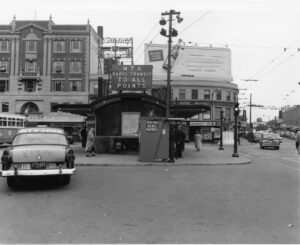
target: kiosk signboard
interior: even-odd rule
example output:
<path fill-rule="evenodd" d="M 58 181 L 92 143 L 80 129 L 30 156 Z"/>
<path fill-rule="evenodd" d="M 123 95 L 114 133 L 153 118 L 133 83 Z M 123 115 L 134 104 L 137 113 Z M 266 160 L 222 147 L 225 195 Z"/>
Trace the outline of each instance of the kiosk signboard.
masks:
<path fill-rule="evenodd" d="M 151 89 L 152 85 L 152 65 L 113 65 L 112 68 L 112 90 L 116 90 L 137 91 L 142 91 L 147 89 Z"/>

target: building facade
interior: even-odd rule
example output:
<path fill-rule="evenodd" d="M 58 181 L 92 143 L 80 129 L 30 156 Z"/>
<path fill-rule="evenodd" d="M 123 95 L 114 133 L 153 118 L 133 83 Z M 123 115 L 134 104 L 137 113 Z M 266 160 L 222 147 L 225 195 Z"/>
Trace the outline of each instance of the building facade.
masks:
<path fill-rule="evenodd" d="M 238 100 L 238 86 L 232 82 L 231 67 L 231 51 L 227 48 L 188 46 L 183 45 L 181 39 L 172 47 L 171 58 L 171 100 L 170 105 L 172 114 L 177 117 L 183 117 L 189 119 L 190 133 L 191 138 L 196 130 L 201 130 L 209 139 L 213 130 L 221 126 L 221 111 L 223 111 L 223 118 L 222 122 L 226 130 L 232 130 L 234 123 L 234 105 Z M 167 49 L 167 45 L 155 44 L 145 44 L 145 64 L 149 64 L 153 65 L 153 77 L 152 94 L 165 100 L 166 96 L 166 82 L 168 65 L 167 60 L 168 53 Z"/>
<path fill-rule="evenodd" d="M 93 29 L 89 23 L 82 25 L 56 25 L 51 19 L 44 21 L 20 21 L 15 19 L 8 25 L 0 25 L 0 112 L 24 113 L 26 110 L 32 113 L 48 113 L 52 111 L 53 105 L 69 103 L 72 104 L 85 104 L 90 102 L 90 94 L 93 94 L 98 82 L 99 62 L 99 54 L 98 50 L 101 43 L 101 36 Z"/>
<path fill-rule="evenodd" d="M 291 106 L 282 108 L 282 124 L 286 125 L 288 127 L 296 127 L 300 128 L 300 105 L 294 105 L 296 106 Z"/>

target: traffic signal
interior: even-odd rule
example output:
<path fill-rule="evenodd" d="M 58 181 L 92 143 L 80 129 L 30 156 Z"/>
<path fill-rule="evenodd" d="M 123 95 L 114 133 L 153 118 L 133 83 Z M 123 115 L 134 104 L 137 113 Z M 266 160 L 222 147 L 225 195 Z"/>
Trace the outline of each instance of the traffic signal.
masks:
<path fill-rule="evenodd" d="M 235 103 L 234 106 L 234 115 L 237 116 L 238 116 L 240 112 L 239 107 L 239 103 Z"/>

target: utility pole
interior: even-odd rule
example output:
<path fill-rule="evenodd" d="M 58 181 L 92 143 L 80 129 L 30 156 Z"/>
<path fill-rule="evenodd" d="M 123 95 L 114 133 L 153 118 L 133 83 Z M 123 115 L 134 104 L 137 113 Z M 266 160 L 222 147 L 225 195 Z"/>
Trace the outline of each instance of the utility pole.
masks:
<path fill-rule="evenodd" d="M 220 131 L 220 141 L 219 150 L 224 150 L 223 145 L 223 110 L 221 110 L 220 113 L 221 122 Z"/>
<path fill-rule="evenodd" d="M 170 107 L 171 89 L 171 84 L 170 86 L 171 78 L 171 49 L 172 39 L 173 35 L 175 38 L 178 34 L 176 30 L 172 28 L 173 15 L 176 15 L 178 23 L 182 22 L 182 20 L 184 19 L 180 18 L 180 12 L 176 12 L 175 10 L 171 10 L 168 12 L 161 13 L 162 16 L 168 16 L 169 27 L 168 30 L 168 36 L 166 33 L 165 29 L 162 29 L 160 33 L 161 33 L 161 35 L 168 37 L 168 58 L 167 77 L 167 85 L 166 104 L 166 117 L 170 117 Z M 163 18 L 160 22 L 161 26 L 162 25 L 166 24 L 164 19 Z"/>
<path fill-rule="evenodd" d="M 250 122 L 250 126 L 249 139 L 247 139 L 251 142 L 253 142 L 253 132 L 252 117 L 252 94 L 250 94 L 250 106 L 249 104 L 250 108 L 250 116 L 249 118 Z"/>

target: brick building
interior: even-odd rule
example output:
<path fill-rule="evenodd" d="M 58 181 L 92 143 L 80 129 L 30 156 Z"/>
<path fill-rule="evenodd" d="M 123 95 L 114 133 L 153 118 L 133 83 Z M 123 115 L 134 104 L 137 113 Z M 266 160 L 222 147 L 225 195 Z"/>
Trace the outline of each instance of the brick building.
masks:
<path fill-rule="evenodd" d="M 97 87 L 97 82 L 99 67 L 99 63 L 98 50 L 101 44 L 102 33 L 103 31 L 102 27 L 98 27 L 99 33 L 96 32 L 89 23 L 82 25 L 56 25 L 51 19 L 44 21 L 18 21 L 15 17 L 9 25 L 0 25 L 0 112 L 24 113 L 26 109 L 33 113 L 48 113 L 52 111 L 53 105 L 66 103 L 75 104 L 86 104 L 90 102 L 90 94 L 94 94 Z"/>
<path fill-rule="evenodd" d="M 300 128 L 300 105 L 293 105 L 295 106 L 290 106 L 282 108 L 282 123 L 289 127 L 296 127 Z"/>

